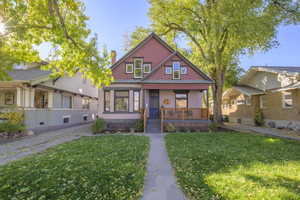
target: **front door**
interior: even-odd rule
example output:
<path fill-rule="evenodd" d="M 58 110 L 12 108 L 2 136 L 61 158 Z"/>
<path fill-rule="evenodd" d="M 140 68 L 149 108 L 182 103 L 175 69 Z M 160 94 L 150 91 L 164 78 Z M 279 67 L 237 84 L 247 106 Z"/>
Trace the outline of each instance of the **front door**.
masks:
<path fill-rule="evenodd" d="M 150 119 L 158 119 L 159 117 L 159 90 L 149 90 L 149 115 Z"/>

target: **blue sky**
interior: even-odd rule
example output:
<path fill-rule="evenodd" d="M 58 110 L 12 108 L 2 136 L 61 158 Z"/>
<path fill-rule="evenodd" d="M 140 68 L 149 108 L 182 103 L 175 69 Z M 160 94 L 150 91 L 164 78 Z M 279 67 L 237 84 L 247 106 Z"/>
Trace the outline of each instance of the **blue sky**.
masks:
<path fill-rule="evenodd" d="M 146 0 L 84 0 L 86 7 L 86 13 L 90 18 L 88 23 L 89 27 L 93 32 L 98 34 L 99 44 L 100 47 L 105 44 L 109 50 L 116 50 L 119 58 L 124 54 L 123 50 L 124 39 L 124 35 L 133 31 L 136 26 L 149 26 L 151 23 L 147 16 L 147 12 L 149 5 Z M 267 65 L 296 66 L 300 66 L 300 25 L 296 26 L 284 26 L 279 28 L 278 35 L 278 41 L 280 42 L 280 46 L 271 50 L 266 53 L 258 52 L 252 56 L 241 56 L 241 66 L 246 69 L 254 65 Z"/>

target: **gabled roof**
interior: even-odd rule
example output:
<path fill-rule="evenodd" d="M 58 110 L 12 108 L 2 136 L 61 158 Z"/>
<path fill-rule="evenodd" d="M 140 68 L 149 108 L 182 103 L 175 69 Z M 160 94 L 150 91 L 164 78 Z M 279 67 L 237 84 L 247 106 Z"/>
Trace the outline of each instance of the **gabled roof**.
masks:
<path fill-rule="evenodd" d="M 207 75 L 203 72 L 196 66 L 183 56 L 183 55 L 176 51 L 164 41 L 157 35 L 153 32 L 148 36 L 141 42 L 135 47 L 127 53 L 114 64 L 111 67 L 111 69 L 113 69 L 117 66 L 124 61 L 133 54 L 139 49 L 145 45 L 149 40 L 153 38 L 155 39 L 161 44 L 169 50 L 172 54 L 165 59 L 156 67 L 155 67 L 153 71 L 147 75 L 142 79 L 140 80 L 144 80 L 151 76 L 155 71 L 172 57 L 175 55 L 176 55 L 188 64 L 198 73 L 205 79 L 210 81 L 213 82 L 213 80 Z"/>
<path fill-rule="evenodd" d="M 51 71 L 44 71 L 39 68 L 41 67 L 34 67 L 32 68 L 27 69 L 21 70 L 23 69 L 14 70 L 8 73 L 9 75 L 13 80 L 14 81 L 30 81 L 42 78 L 47 77 L 51 74 Z"/>
<path fill-rule="evenodd" d="M 296 83 L 291 84 L 287 86 L 275 89 L 270 90 L 273 92 L 288 91 L 289 90 L 300 89 L 300 82 L 296 82 Z"/>

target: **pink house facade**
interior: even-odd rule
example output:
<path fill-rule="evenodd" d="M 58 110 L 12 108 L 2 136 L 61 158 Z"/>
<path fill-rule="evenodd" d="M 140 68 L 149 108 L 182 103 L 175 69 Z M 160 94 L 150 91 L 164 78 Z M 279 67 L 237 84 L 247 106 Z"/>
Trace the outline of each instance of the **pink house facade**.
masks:
<path fill-rule="evenodd" d="M 145 126 L 149 127 L 155 124 L 159 125 L 159 130 L 162 131 L 165 123 L 174 123 L 179 124 L 183 122 L 197 123 L 201 123 L 205 125 L 209 123 L 208 116 L 207 95 L 207 91 L 213 82 L 208 76 L 184 57 L 178 52 L 174 50 L 154 33 L 152 33 L 144 40 L 120 59 L 112 65 L 111 69 L 115 80 L 110 86 L 100 89 L 99 96 L 99 116 L 107 121 L 108 124 L 124 127 L 132 127 L 138 119 L 144 119 Z"/>

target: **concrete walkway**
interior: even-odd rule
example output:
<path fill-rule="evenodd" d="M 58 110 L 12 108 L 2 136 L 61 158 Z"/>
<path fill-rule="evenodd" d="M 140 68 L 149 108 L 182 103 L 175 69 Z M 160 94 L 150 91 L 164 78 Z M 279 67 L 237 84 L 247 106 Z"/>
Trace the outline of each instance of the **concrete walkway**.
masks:
<path fill-rule="evenodd" d="M 240 124 L 234 123 L 227 123 L 223 125 L 223 129 L 224 128 L 236 131 L 243 132 L 252 133 L 256 133 L 268 136 L 278 137 L 288 139 L 296 140 L 300 141 L 300 135 L 294 133 L 294 132 L 286 130 L 279 130 L 275 128 L 262 127 L 258 127 L 254 126 Z"/>
<path fill-rule="evenodd" d="M 145 179 L 144 194 L 142 200 L 182 200 L 186 199 L 183 193 L 177 185 L 175 176 L 168 157 L 167 152 L 165 147 L 164 134 L 147 134 L 150 139 L 151 146 L 149 154 L 147 171 L 147 175 Z"/>
<path fill-rule="evenodd" d="M 19 159 L 29 155 L 43 151 L 50 147 L 80 138 L 82 136 L 91 136 L 92 134 L 90 130 L 90 124 L 88 125 L 76 126 L 74 127 L 53 131 L 20 139 L 19 140 L 3 144 L 0 145 L 0 165 L 6 164 L 11 161 Z"/>

